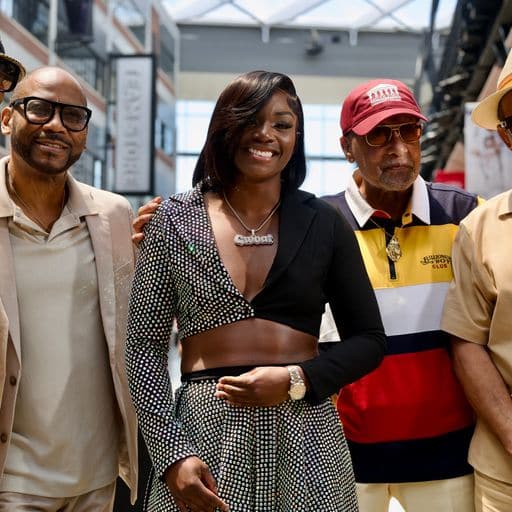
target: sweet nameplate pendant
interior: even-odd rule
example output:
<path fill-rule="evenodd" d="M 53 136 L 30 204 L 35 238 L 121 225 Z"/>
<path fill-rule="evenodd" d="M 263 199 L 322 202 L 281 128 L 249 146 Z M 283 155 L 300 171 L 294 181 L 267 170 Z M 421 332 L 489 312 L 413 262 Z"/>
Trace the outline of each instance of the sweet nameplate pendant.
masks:
<path fill-rule="evenodd" d="M 272 234 L 262 235 L 256 235 L 266 224 L 268 224 L 274 214 L 278 209 L 280 205 L 280 199 L 275 205 L 267 216 L 257 228 L 251 228 L 246 225 L 229 201 L 224 192 L 223 197 L 228 207 L 241 225 L 251 234 L 246 236 L 239 234 L 235 234 L 233 241 L 236 246 L 249 246 L 272 245 L 274 242 L 274 238 Z"/>
<path fill-rule="evenodd" d="M 260 235 L 256 235 L 254 230 L 252 230 L 251 235 L 245 236 L 240 234 L 236 234 L 233 239 L 235 245 L 240 246 L 270 245 L 273 245 L 274 241 L 274 238 L 272 234 Z"/>

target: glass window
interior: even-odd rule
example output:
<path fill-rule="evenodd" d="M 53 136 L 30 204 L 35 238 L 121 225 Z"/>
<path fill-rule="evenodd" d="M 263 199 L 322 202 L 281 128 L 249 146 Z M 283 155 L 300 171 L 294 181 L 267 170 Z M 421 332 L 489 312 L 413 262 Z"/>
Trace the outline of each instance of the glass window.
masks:
<path fill-rule="evenodd" d="M 198 154 L 204 144 L 210 119 L 214 106 L 214 102 L 196 101 L 178 101 L 177 108 L 177 141 L 178 153 L 194 153 Z"/>
<path fill-rule="evenodd" d="M 159 101 L 157 105 L 157 117 L 155 121 L 155 147 L 162 149 L 167 155 L 173 155 L 175 151 L 174 145 L 175 141 L 174 139 L 175 133 L 175 114 L 174 116 L 175 105 L 162 102 Z"/>
<path fill-rule="evenodd" d="M 339 143 L 340 132 L 339 123 L 340 107 L 337 105 L 305 105 L 304 109 L 306 145 L 306 153 L 308 156 L 331 157 L 339 157 L 341 153 L 341 149 Z"/>
<path fill-rule="evenodd" d="M 177 161 L 176 186 L 176 192 L 183 192 L 189 190 L 192 186 L 192 178 L 195 165 L 197 160 L 197 156 L 178 156 Z"/>
<path fill-rule="evenodd" d="M 338 160 L 314 159 L 307 158 L 307 176 L 301 188 L 318 196 L 334 194 L 338 193 L 346 189 L 354 168 L 352 164 L 343 159 Z"/>

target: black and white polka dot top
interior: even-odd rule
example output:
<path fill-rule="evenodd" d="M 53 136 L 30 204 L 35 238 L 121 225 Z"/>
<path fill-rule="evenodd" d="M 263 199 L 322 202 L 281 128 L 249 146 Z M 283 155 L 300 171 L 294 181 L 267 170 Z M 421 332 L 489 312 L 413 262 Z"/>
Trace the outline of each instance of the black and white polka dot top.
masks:
<path fill-rule="evenodd" d="M 146 242 L 141 250 L 141 265 L 144 269 L 143 274 L 159 284 L 153 282 L 152 286 L 160 287 L 165 286 L 169 298 L 167 315 L 177 317 L 180 338 L 185 338 L 206 330 L 254 316 L 254 310 L 235 286 L 221 260 L 216 246 L 203 197 L 198 188 L 175 196 L 164 202 L 153 222 L 146 229 Z M 150 263 L 146 264 L 146 254 L 150 255 Z"/>

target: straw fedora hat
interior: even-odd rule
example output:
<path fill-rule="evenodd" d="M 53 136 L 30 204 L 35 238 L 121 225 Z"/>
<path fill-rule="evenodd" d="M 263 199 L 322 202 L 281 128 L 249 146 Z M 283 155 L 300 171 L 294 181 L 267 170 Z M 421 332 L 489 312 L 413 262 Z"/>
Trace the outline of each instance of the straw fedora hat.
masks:
<path fill-rule="evenodd" d="M 0 60 L 7 61 L 15 65 L 19 70 L 19 72 L 18 81 L 22 79 L 25 75 L 26 71 L 24 67 L 20 62 L 6 54 L 4 46 L 0 38 Z"/>
<path fill-rule="evenodd" d="M 25 76 L 26 72 L 26 71 L 23 65 L 17 60 L 4 53 L 0 52 L 0 60 L 5 60 L 10 62 L 16 66 L 20 71 L 18 80 L 20 80 Z"/>
<path fill-rule="evenodd" d="M 498 109 L 498 105 L 502 97 L 507 93 L 512 90 L 512 51 L 510 51 L 498 79 L 497 88 L 496 92 L 483 99 L 475 108 L 472 113 L 471 117 L 474 122 L 481 127 L 493 130 L 496 130 L 499 120 L 497 115 Z"/>

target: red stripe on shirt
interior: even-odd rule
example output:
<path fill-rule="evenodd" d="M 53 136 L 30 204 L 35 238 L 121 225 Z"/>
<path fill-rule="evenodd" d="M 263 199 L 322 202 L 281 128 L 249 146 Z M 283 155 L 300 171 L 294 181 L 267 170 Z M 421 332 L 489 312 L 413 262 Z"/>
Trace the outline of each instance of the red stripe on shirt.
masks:
<path fill-rule="evenodd" d="M 386 356 L 382 364 L 375 370 L 358 381 L 343 388 L 338 396 L 337 409 L 344 426 L 346 437 L 354 442 L 363 443 L 371 443 L 425 438 L 437 436 L 469 426 L 474 422 L 474 415 L 453 372 L 449 355 L 446 349 L 440 348 L 420 352 Z"/>

